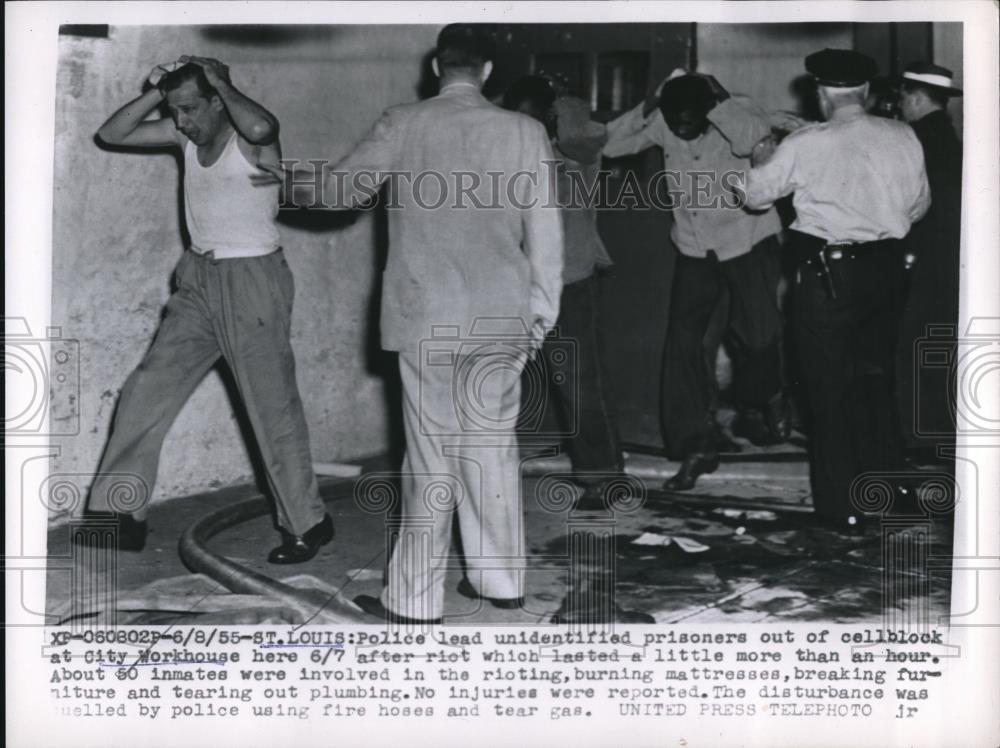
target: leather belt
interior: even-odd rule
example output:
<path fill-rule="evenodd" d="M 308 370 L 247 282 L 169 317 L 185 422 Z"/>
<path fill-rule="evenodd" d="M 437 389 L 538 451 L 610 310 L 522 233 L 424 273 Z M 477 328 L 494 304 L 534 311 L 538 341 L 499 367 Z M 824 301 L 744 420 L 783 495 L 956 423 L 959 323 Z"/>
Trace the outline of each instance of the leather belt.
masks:
<path fill-rule="evenodd" d="M 837 299 L 837 289 L 829 266 L 840 262 L 871 260 L 878 257 L 886 248 L 887 241 L 881 240 L 867 242 L 845 243 L 829 242 L 821 238 L 800 232 L 793 232 L 796 236 L 796 245 L 799 250 L 799 264 L 823 278 L 832 299 Z"/>

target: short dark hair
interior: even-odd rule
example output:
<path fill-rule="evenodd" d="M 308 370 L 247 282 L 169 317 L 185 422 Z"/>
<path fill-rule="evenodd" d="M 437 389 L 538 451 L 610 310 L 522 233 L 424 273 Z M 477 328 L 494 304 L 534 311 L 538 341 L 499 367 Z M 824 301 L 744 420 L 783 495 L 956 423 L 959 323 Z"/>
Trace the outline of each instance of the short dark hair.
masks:
<path fill-rule="evenodd" d="M 689 111 L 705 114 L 712 109 L 717 102 L 716 98 L 707 80 L 697 76 L 683 75 L 666 82 L 661 91 L 659 106 L 661 112 L 665 118 L 669 116 Z"/>
<path fill-rule="evenodd" d="M 530 103 L 533 109 L 543 113 L 548 111 L 555 102 L 556 95 L 548 79 L 537 75 L 528 75 L 517 79 L 506 91 L 503 98 L 503 107 L 510 110 L 516 110 L 526 101 Z"/>
<path fill-rule="evenodd" d="M 163 76 L 157 85 L 162 94 L 166 95 L 169 91 L 177 89 L 187 82 L 193 80 L 195 81 L 200 93 L 204 98 L 209 99 L 218 94 L 217 90 L 209 83 L 201 66 L 193 63 L 187 63 Z"/>
<path fill-rule="evenodd" d="M 902 83 L 902 90 L 907 93 L 911 93 L 917 91 L 922 91 L 934 104 L 946 110 L 949 102 L 949 97 L 947 92 L 937 88 L 919 83 L 905 78 Z"/>
<path fill-rule="evenodd" d="M 490 27 L 484 24 L 451 24 L 442 29 L 438 36 L 435 54 L 440 71 L 451 70 L 462 70 L 472 72 L 480 70 L 485 63 L 494 59 L 496 51 L 494 36 Z"/>

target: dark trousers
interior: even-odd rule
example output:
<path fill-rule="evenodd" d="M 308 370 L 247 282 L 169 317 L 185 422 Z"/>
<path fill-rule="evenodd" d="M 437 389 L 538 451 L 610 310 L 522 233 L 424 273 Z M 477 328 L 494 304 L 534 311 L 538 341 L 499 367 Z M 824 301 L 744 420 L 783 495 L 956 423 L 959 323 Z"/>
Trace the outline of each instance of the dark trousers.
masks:
<path fill-rule="evenodd" d="M 953 387 L 950 365 L 956 355 L 959 303 L 959 262 L 957 254 L 957 240 L 945 237 L 938 246 L 922 247 L 916 264 L 910 272 L 908 297 L 902 311 L 896 353 L 896 400 L 900 416 L 904 443 L 907 448 L 949 452 L 955 444 L 955 417 Z"/>
<path fill-rule="evenodd" d="M 606 473 L 622 471 L 624 464 L 615 414 L 611 397 L 608 373 L 602 350 L 599 327 L 599 285 L 596 277 L 592 277 L 565 285 L 561 293 L 559 318 L 557 322 L 558 336 L 546 341 L 542 351 L 553 393 L 557 398 L 567 436 L 567 444 L 574 472 L 582 474 L 588 472 Z"/>
<path fill-rule="evenodd" d="M 850 500 L 851 483 L 866 471 L 890 471 L 899 468 L 901 456 L 892 385 L 897 302 L 898 273 L 895 243 L 887 241 L 854 246 L 851 256 L 827 260 L 836 295 L 833 299 L 828 281 L 815 265 L 799 265 L 794 290 L 794 326 L 806 399 L 811 413 L 809 437 L 812 488 L 815 511 L 825 516 L 840 518 L 857 512 Z M 814 256 L 822 241 L 791 231 L 790 250 L 802 257 Z"/>
<path fill-rule="evenodd" d="M 707 367 L 703 342 L 714 310 L 723 294 L 728 291 L 730 302 L 726 337 L 733 360 L 732 396 L 737 405 L 760 407 L 781 390 L 780 344 L 782 316 L 777 303 L 777 289 L 780 277 L 780 245 L 773 235 L 757 243 L 749 253 L 724 262 L 718 261 L 714 253 L 703 259 L 679 255 L 675 269 L 669 321 L 663 361 L 661 385 L 661 420 L 667 455 L 680 459 L 694 452 L 710 450 L 716 428 L 712 410 L 714 387 L 714 368 Z"/>

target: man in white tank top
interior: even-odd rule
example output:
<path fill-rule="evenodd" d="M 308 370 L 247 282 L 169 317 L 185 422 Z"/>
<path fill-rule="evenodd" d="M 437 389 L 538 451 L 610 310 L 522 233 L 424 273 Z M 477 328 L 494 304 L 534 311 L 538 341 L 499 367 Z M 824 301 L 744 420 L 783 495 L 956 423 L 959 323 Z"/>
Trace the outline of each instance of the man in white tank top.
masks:
<path fill-rule="evenodd" d="M 184 208 L 191 244 L 175 270 L 176 289 L 167 304 L 164 319 L 147 354 L 122 389 L 107 447 L 90 493 L 88 509 L 93 513 L 113 512 L 119 522 L 119 550 L 142 550 L 147 533 L 145 500 L 136 508 L 115 505 L 115 480 L 124 474 L 140 476 L 147 500 L 155 482 L 161 446 L 170 425 L 196 385 L 222 356 L 234 377 L 261 452 L 283 542 L 267 558 L 277 564 L 299 563 L 313 557 L 333 536 L 332 518 L 324 511 L 312 465 L 308 432 L 296 381 L 294 357 L 289 338 L 295 284 L 280 247 L 277 228 L 278 190 L 255 186 L 250 179 L 260 163 L 278 164 L 280 156 L 277 118 L 233 87 L 226 65 L 207 58 L 182 57 L 175 63 L 154 68 L 148 91 L 113 114 L 97 134 L 108 145 L 155 148 L 180 147 L 184 158 Z M 165 100 L 171 118 L 143 120 Z M 77 542 L 93 542 L 81 533 Z"/>

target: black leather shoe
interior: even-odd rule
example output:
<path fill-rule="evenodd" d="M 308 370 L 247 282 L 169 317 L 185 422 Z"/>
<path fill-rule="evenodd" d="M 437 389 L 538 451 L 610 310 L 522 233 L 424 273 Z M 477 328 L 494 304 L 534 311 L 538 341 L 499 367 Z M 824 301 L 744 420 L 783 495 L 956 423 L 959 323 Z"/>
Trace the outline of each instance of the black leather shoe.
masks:
<path fill-rule="evenodd" d="M 663 484 L 664 491 L 684 491 L 692 489 L 700 475 L 713 472 L 718 468 L 719 462 L 718 457 L 715 453 L 697 452 L 686 457 L 677 473 Z"/>
<path fill-rule="evenodd" d="M 604 482 L 587 485 L 572 507 L 572 511 L 605 511 L 609 508 L 606 504 L 604 498 Z"/>
<path fill-rule="evenodd" d="M 148 534 L 148 523 L 144 520 L 136 520 L 129 514 L 118 514 L 111 512 L 88 512 L 84 517 L 103 524 L 117 522 L 117 551 L 137 552 L 144 549 Z M 72 542 L 76 545 L 88 547 L 94 547 L 98 545 L 98 538 L 103 536 L 99 533 L 87 532 L 86 523 L 75 530 L 72 537 Z"/>
<path fill-rule="evenodd" d="M 268 557 L 268 563 L 285 565 L 301 563 L 312 559 L 317 553 L 320 547 L 330 542 L 334 536 L 334 528 L 332 518 L 329 514 L 325 514 L 323 520 L 312 527 L 302 535 L 295 535 L 282 531 L 283 543 L 271 551 Z"/>
<path fill-rule="evenodd" d="M 354 598 L 354 602 L 365 612 L 388 623 L 405 624 L 415 624 L 434 625 L 441 624 L 442 618 L 426 619 L 411 618 L 397 614 L 384 607 L 379 598 L 368 595 L 360 595 Z"/>
<path fill-rule="evenodd" d="M 608 479 L 594 483 L 587 484 L 573 506 L 571 511 L 616 511 L 622 509 L 624 505 L 634 505 L 635 500 L 643 495 L 641 486 L 636 486 L 637 480 L 623 473 L 618 477 Z"/>
<path fill-rule="evenodd" d="M 779 395 L 771 399 L 763 410 L 752 408 L 741 409 L 733 420 L 732 426 L 733 434 L 746 439 L 756 446 L 771 446 L 787 442 L 791 433 L 791 419 L 788 405 L 783 396 Z"/>
<path fill-rule="evenodd" d="M 457 591 L 463 596 L 470 599 L 485 600 L 495 607 L 501 609 L 517 609 L 524 607 L 524 597 L 510 598 L 493 598 L 484 596 L 479 593 L 464 576 L 460 581 L 457 587 Z"/>

